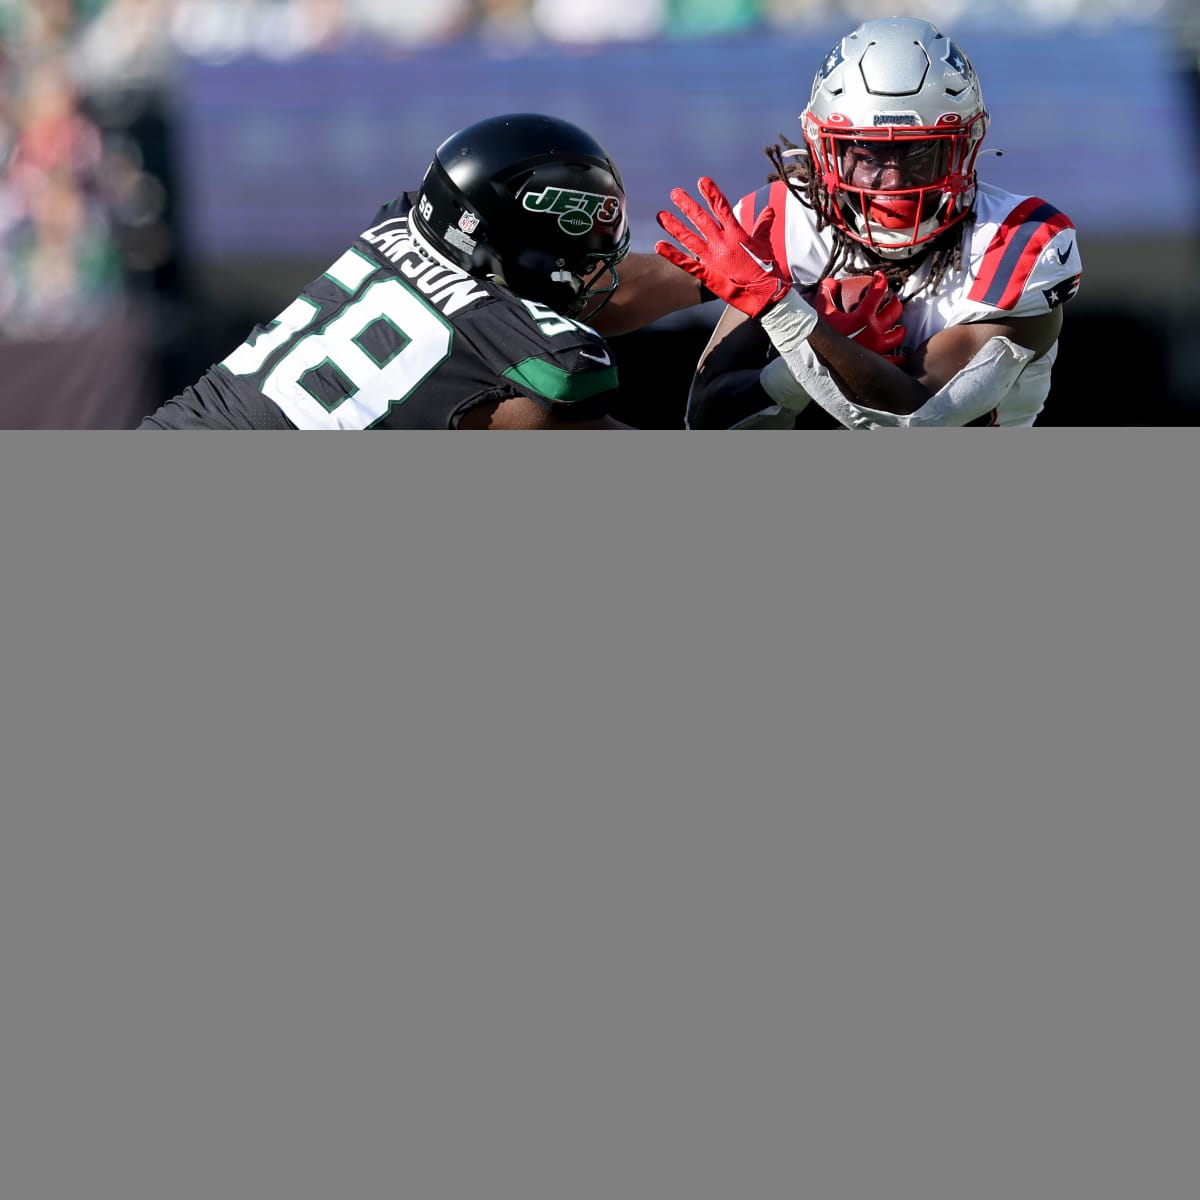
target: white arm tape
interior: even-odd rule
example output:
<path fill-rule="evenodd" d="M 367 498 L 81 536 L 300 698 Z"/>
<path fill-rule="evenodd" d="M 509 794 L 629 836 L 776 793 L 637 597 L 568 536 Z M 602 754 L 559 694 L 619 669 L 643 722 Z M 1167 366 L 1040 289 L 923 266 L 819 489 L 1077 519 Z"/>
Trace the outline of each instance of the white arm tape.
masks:
<path fill-rule="evenodd" d="M 760 375 L 760 382 L 775 405 L 740 421 L 733 428 L 792 428 L 797 416 L 812 399 L 781 359 L 775 359 L 781 369 L 769 374 L 765 369 Z M 778 351 L 786 345 L 791 352 L 805 344 L 817 321 L 817 313 L 793 289 L 760 319 L 760 324 Z"/>
<path fill-rule="evenodd" d="M 796 404 L 801 396 L 808 400 L 815 400 L 846 428 L 877 428 L 898 426 L 904 419 L 899 416 L 862 407 L 847 399 L 806 342 L 785 355 L 772 360 L 760 373 L 759 381 L 764 390 L 778 404 Z"/>
<path fill-rule="evenodd" d="M 777 405 L 769 407 L 740 421 L 728 428 L 735 429 L 794 429 L 796 417 L 807 402 L 806 397 L 804 401 L 797 406 L 785 407 Z"/>
<path fill-rule="evenodd" d="M 988 341 L 969 362 L 920 408 L 903 420 L 907 427 L 935 426 L 960 426 L 981 416 L 997 406 L 1035 355 L 1035 350 L 1021 346 L 1002 336 L 995 336 Z"/>
<path fill-rule="evenodd" d="M 798 412 L 809 400 L 814 399 L 842 424 L 848 427 L 871 427 L 866 414 L 872 410 L 862 409 L 848 401 L 806 341 L 817 323 L 817 312 L 792 289 L 776 305 L 759 318 L 760 324 L 781 356 L 768 364 L 760 374 L 760 383 L 769 396 L 782 408 Z M 891 414 L 879 414 L 887 424 Z"/>
<path fill-rule="evenodd" d="M 781 355 L 798 348 L 805 343 L 818 322 L 817 312 L 793 288 L 786 293 L 783 298 L 759 318 L 759 323 Z"/>
<path fill-rule="evenodd" d="M 811 399 L 788 371 L 784 370 L 775 390 L 768 389 L 768 397 L 776 402 L 728 427 L 732 429 L 792 429 L 798 415 Z M 792 289 L 760 319 L 760 324 L 777 348 L 781 340 L 784 344 L 799 346 L 805 341 L 817 322 L 817 313 Z M 693 407 L 692 397 L 697 383 L 694 379 L 687 401 L 685 425 L 691 428 L 689 415 Z"/>
<path fill-rule="evenodd" d="M 997 335 L 993 338 L 941 389 L 912 414 L 898 415 L 858 405 L 844 395 L 806 341 L 767 365 L 760 374 L 760 382 L 769 395 L 779 403 L 779 397 L 800 388 L 847 428 L 961 426 L 995 408 L 1034 356 L 1034 351 Z"/>

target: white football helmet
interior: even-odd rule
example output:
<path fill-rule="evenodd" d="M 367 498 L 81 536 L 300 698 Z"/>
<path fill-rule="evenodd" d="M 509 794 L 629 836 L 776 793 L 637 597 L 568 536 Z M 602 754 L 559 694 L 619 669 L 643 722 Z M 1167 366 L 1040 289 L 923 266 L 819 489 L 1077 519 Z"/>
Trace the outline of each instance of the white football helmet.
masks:
<path fill-rule="evenodd" d="M 975 162 L 989 121 L 976 71 L 961 49 L 933 25 L 917 18 L 891 17 L 866 21 L 845 37 L 828 53 L 815 77 L 808 108 L 800 118 L 825 218 L 852 238 L 888 259 L 905 259 L 970 213 L 976 190 Z"/>

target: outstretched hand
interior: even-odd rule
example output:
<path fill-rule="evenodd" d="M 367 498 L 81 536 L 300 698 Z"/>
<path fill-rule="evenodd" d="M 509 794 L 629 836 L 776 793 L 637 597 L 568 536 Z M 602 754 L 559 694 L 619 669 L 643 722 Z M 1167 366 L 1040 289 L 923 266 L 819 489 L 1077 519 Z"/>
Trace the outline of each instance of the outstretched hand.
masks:
<path fill-rule="evenodd" d="M 822 279 L 810 302 L 819 315 L 842 336 L 855 340 L 860 345 L 899 365 L 905 359 L 901 347 L 906 331 L 900 323 L 904 307 L 898 296 L 891 291 L 885 273 L 876 271 L 855 302 L 846 307 L 843 286 L 848 281 L 829 277 Z M 861 287 L 862 277 L 853 277 Z"/>
<path fill-rule="evenodd" d="M 654 248 L 658 254 L 700 280 L 713 293 L 751 317 L 757 317 L 777 303 L 791 288 L 790 275 L 775 262 L 769 238 L 775 216 L 773 208 L 765 207 L 750 233 L 739 223 L 728 201 L 711 177 L 701 177 L 697 186 L 712 212 L 706 212 L 687 192 L 676 187 L 669 197 L 694 228 L 689 228 L 670 212 L 657 213 L 658 224 L 690 253 L 686 253 L 670 243 L 659 240 Z"/>

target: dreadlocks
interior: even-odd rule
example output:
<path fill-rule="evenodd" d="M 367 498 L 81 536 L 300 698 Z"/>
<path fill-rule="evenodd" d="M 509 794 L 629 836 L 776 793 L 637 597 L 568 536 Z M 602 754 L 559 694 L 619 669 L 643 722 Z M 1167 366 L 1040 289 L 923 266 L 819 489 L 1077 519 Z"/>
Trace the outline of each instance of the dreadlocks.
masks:
<path fill-rule="evenodd" d="M 825 278 L 841 270 L 855 271 L 854 262 L 858 245 L 825 217 L 822 203 L 823 185 L 813 170 L 806 151 L 781 134 L 779 142 L 765 148 L 765 152 L 774 169 L 767 182 L 783 181 L 794 196 L 814 213 L 818 232 L 830 226 L 834 245 L 819 278 Z M 950 229 L 934 240 L 926 253 L 904 261 L 885 261 L 881 267 L 892 290 L 898 294 L 920 265 L 929 261 L 928 275 L 914 295 L 924 291 L 935 292 L 950 270 L 962 267 L 965 221 Z M 801 153 L 787 156 L 790 161 L 784 161 L 787 150 Z"/>

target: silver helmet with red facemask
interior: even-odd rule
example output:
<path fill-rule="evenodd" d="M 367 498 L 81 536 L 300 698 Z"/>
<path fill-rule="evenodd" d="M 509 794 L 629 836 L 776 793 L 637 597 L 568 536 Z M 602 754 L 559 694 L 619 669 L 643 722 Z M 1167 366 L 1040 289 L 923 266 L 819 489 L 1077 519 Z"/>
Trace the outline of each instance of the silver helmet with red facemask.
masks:
<path fill-rule="evenodd" d="M 808 108 L 800 119 L 825 218 L 851 238 L 887 259 L 907 259 L 970 214 L 976 191 L 975 163 L 989 120 L 976 71 L 960 48 L 932 24 L 913 18 L 893 17 L 868 20 L 840 41 L 825 58 L 816 75 Z"/>

